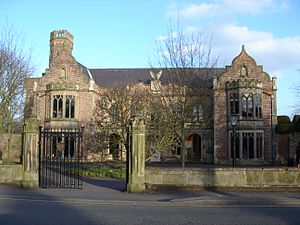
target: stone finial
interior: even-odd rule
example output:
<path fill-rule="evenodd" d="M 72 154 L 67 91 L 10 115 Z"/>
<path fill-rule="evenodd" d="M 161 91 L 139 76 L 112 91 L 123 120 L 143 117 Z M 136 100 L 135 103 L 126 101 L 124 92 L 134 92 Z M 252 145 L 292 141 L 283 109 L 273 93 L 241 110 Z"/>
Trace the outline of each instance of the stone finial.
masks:
<path fill-rule="evenodd" d="M 274 76 L 272 78 L 272 82 L 273 86 L 272 84 L 273 90 L 277 90 L 277 78 L 278 77 Z"/>

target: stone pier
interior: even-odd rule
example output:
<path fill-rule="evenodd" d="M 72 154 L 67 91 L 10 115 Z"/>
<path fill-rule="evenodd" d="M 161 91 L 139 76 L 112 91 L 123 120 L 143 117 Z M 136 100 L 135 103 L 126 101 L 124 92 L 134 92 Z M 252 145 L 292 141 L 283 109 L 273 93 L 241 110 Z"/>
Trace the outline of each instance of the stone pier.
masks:
<path fill-rule="evenodd" d="M 128 177 L 127 192 L 141 192 L 145 191 L 145 128 L 144 121 L 138 117 L 133 119 L 130 125 L 129 130 L 129 137 L 128 162 Z"/>

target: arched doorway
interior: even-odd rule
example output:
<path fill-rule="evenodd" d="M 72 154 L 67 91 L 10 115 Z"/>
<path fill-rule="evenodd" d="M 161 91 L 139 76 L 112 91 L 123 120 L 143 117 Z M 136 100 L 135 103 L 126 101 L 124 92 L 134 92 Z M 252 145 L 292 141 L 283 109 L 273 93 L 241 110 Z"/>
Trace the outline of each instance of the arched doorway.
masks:
<path fill-rule="evenodd" d="M 186 141 L 187 149 L 187 159 L 190 161 L 201 161 L 201 137 L 199 135 L 195 134 L 190 134 L 192 135 L 189 135 Z"/>

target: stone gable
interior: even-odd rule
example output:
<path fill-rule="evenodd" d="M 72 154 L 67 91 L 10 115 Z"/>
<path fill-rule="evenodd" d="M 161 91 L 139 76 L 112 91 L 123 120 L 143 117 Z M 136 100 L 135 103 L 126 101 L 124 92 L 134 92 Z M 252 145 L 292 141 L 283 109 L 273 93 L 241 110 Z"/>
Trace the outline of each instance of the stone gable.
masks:
<path fill-rule="evenodd" d="M 271 80 L 269 75 L 264 71 L 262 66 L 257 65 L 255 61 L 246 51 L 244 45 L 240 54 L 234 58 L 231 65 L 226 67 L 225 72 L 218 77 L 214 83 L 214 122 L 215 160 L 218 161 L 230 160 L 230 154 L 229 147 L 230 138 L 228 133 L 231 129 L 229 120 L 230 110 L 230 93 L 236 93 L 239 97 L 239 111 L 242 110 L 242 100 L 241 98 L 243 94 L 256 96 L 257 93 L 261 98 L 261 116 L 258 118 L 254 117 L 248 118 L 243 117 L 242 113 L 240 112 L 240 121 L 237 127 L 238 132 L 242 133 L 240 138 L 243 138 L 245 133 L 252 133 L 258 131 L 263 133 L 264 139 L 264 149 L 263 158 L 267 160 L 271 160 L 271 123 L 275 124 L 276 106 L 276 86 L 275 79 Z M 241 139 L 241 141 L 240 147 L 245 148 Z M 272 121 L 271 120 L 271 114 L 273 114 Z M 242 149 L 240 154 L 243 154 Z"/>

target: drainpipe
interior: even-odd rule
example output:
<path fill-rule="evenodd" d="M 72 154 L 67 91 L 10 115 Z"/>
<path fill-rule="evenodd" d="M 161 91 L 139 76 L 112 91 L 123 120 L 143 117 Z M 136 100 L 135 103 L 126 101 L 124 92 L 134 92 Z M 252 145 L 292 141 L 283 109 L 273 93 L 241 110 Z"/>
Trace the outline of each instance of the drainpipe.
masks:
<path fill-rule="evenodd" d="M 274 164 L 276 159 L 276 155 L 274 145 L 274 123 L 273 119 L 274 115 L 273 111 L 274 97 L 273 95 L 270 96 L 271 102 L 271 145 L 272 159 L 272 163 Z"/>

